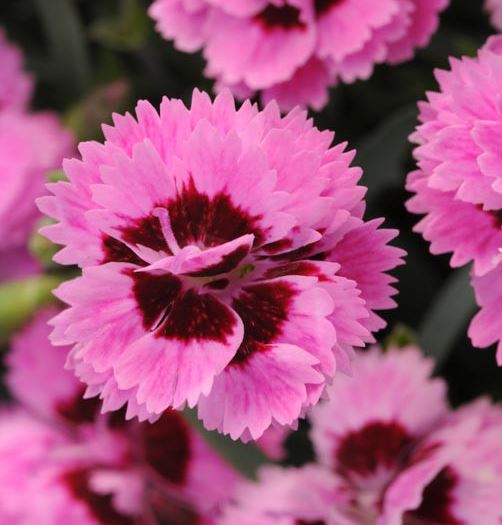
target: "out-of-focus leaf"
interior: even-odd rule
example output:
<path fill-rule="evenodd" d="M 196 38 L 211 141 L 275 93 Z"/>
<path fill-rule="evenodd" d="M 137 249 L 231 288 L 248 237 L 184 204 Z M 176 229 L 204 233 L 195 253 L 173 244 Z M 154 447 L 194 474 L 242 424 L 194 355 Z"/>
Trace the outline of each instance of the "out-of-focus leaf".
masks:
<path fill-rule="evenodd" d="M 114 17 L 99 19 L 91 26 L 91 36 L 102 45 L 115 49 L 122 50 L 136 50 L 142 46 L 148 34 L 150 23 L 144 6 L 136 0 L 121 0 L 119 12 Z"/>
<path fill-rule="evenodd" d="M 35 0 L 35 4 L 39 13 L 44 31 L 49 44 L 50 54 L 50 72 L 55 78 L 54 85 L 64 85 L 67 94 L 75 95 L 82 94 L 89 86 L 91 69 L 86 40 L 79 16 L 74 4 L 74 0 Z"/>
<path fill-rule="evenodd" d="M 37 309 L 56 300 L 52 294 L 52 290 L 66 278 L 56 275 L 42 275 L 26 279 L 7 282 L 0 285 L 0 344 L 7 342 L 12 334 L 24 324 L 33 314 Z"/>
<path fill-rule="evenodd" d="M 401 108 L 389 117 L 379 126 L 361 141 L 357 148 L 357 156 L 356 163 L 364 169 L 362 183 L 369 188 L 367 199 L 369 205 L 378 198 L 380 194 L 391 188 L 403 185 L 404 172 L 403 171 L 406 155 L 410 147 L 408 137 L 416 124 L 417 109 L 414 105 Z"/>
<path fill-rule="evenodd" d="M 96 88 L 90 92 L 87 96 L 74 106 L 68 110 L 65 116 L 65 123 L 73 132 L 80 141 L 100 138 L 101 133 L 101 124 L 104 122 L 109 122 L 111 114 L 115 111 L 121 111 L 127 99 L 128 93 L 128 86 L 126 82 L 121 79 L 110 84 Z"/>
<path fill-rule="evenodd" d="M 403 348 L 407 346 L 417 344 L 417 334 L 409 327 L 403 324 L 399 323 L 394 327 L 392 331 L 385 339 L 383 343 L 384 349 L 395 348 Z"/>
<path fill-rule="evenodd" d="M 245 444 L 239 441 L 235 441 L 230 438 L 215 431 L 209 431 L 205 429 L 202 423 L 198 418 L 195 410 L 187 409 L 182 413 L 191 426 L 196 431 L 209 443 L 212 448 L 233 466 L 242 474 L 248 478 L 255 479 L 257 471 L 259 467 L 269 462 L 266 456 L 255 446 L 251 443 Z"/>
<path fill-rule="evenodd" d="M 28 247 L 30 252 L 43 266 L 43 267 L 48 269 L 57 266 L 53 261 L 53 257 L 60 248 L 45 237 L 39 233 L 39 229 L 47 225 L 55 223 L 52 219 L 43 217 L 37 224 L 28 242 Z"/>
<path fill-rule="evenodd" d="M 438 367 L 446 360 L 455 342 L 465 328 L 467 321 L 472 315 L 476 307 L 473 293 L 470 283 L 470 277 L 469 268 L 463 268 L 452 273 L 438 293 L 433 304 L 427 312 L 418 329 L 419 341 L 425 353 L 435 359 Z"/>

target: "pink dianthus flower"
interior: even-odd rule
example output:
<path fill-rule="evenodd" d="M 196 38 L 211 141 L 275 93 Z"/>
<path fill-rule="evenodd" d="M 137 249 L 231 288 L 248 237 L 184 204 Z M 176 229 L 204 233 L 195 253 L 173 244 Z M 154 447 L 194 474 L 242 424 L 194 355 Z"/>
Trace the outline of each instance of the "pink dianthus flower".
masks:
<path fill-rule="evenodd" d="M 414 154 L 418 162 L 418 170 L 408 175 L 407 188 L 415 194 L 407 203 L 408 210 L 425 216 L 415 227 L 431 245 L 431 252 L 435 254 L 452 253 L 450 263 L 453 268 L 472 262 L 472 284 L 481 309 L 470 326 L 469 334 L 475 346 L 486 347 L 494 343 L 499 342 L 497 361 L 502 365 L 502 325 L 499 314 L 502 301 L 501 261 L 502 237 L 501 213 L 502 209 L 502 124 L 499 113 L 502 75 L 502 37 L 491 37 L 475 58 L 451 59 L 451 70 L 435 72 L 441 91 L 428 93 L 428 101 L 420 103 L 420 124 L 411 138 L 417 145 Z"/>
<path fill-rule="evenodd" d="M 194 433 L 177 412 L 167 411 L 154 424 L 125 421 L 123 412 L 116 412 L 108 416 L 100 415 L 98 399 L 83 399 L 84 387 L 72 373 L 64 370 L 65 349 L 53 347 L 48 340 L 50 329 L 46 322 L 56 312 L 49 308 L 41 312 L 14 339 L 8 358 L 7 382 L 18 406 L 1 410 L 0 417 L 0 522 L 15 525 L 31 524 L 54 525 L 65 523 L 76 525 L 152 525 L 158 521 L 180 525 L 212 525 L 220 506 L 231 494 L 238 475 L 214 454 L 200 436 Z"/>
<path fill-rule="evenodd" d="M 394 306 L 392 279 L 386 272 L 401 263 L 402 250 L 387 245 L 396 232 L 379 228 L 382 220 L 364 221 L 364 188 L 357 185 L 362 170 L 349 166 L 355 153 L 345 151 L 345 144 L 330 147 L 334 134 L 317 130 L 303 112 L 295 111 L 283 118 L 274 103 L 261 112 L 247 101 L 238 111 L 228 91 L 211 102 L 208 95 L 195 91 L 190 110 L 177 100 L 163 99 L 159 114 L 148 102 L 138 103 L 136 117 L 115 115 L 113 127 L 105 126 L 106 144 L 81 143 L 82 160 L 67 161 L 64 167 L 70 181 L 49 185 L 54 196 L 40 199 L 40 208 L 59 222 L 43 230 L 50 239 L 65 246 L 54 259 L 62 264 L 81 264 L 84 275 L 61 286 L 55 294 L 70 307 L 54 319 L 53 343 L 73 346 L 68 363 L 88 386 L 88 395 L 100 394 L 108 411 L 128 403 L 128 415 L 154 419 L 167 409 L 198 405 L 198 414 L 207 427 L 238 437 L 258 439 L 270 425 L 293 425 L 306 408 L 316 403 L 337 369 L 349 371 L 353 346 L 362 346 L 385 323 L 374 311 Z"/>
<path fill-rule="evenodd" d="M 388 349 L 386 354 L 376 347 L 354 360 L 354 377 L 336 376 L 329 392 L 329 400 L 321 403 L 311 411 L 312 437 L 318 463 L 297 469 L 265 468 L 261 470 L 257 483 L 242 482 L 234 497 L 235 502 L 226 508 L 221 523 L 225 525 L 239 522 L 238 516 L 246 517 L 248 525 L 274 524 L 287 525 L 310 524 L 341 525 L 392 525 L 382 520 L 382 507 L 387 508 L 387 494 L 394 481 L 410 466 L 411 459 L 423 441 L 447 416 L 446 385 L 441 379 L 430 379 L 433 363 L 421 355 L 418 349 L 411 347 L 403 349 Z"/>
<path fill-rule="evenodd" d="M 502 455 L 500 445 L 500 436 L 502 432 L 502 407 L 491 404 L 487 399 L 481 399 L 448 416 L 440 427 L 426 437 L 412 455 L 409 466 L 401 472 L 388 488 L 378 525 L 400 525 L 404 523 L 444 523 L 450 525 L 498 525 L 502 520 L 502 500 L 499 495 L 502 484 Z"/>
<path fill-rule="evenodd" d="M 312 410 L 312 437 L 319 464 L 295 469 L 263 468 L 258 477 L 258 483 L 242 482 L 223 514 L 220 524 L 242 523 L 246 525 L 452 525 L 498 525 L 502 518 L 502 501 L 500 497 L 502 482 L 502 455 L 500 447 L 500 437 L 502 430 L 502 409 L 483 398 L 455 412 L 449 411 L 446 400 L 446 385 L 441 379 L 430 379 L 433 363 L 421 356 L 416 348 L 388 349 L 386 354 L 375 348 L 355 361 L 355 373 L 352 379 L 340 375 L 335 378 L 329 400 Z M 348 404 L 355 409 L 346 410 Z"/>
<path fill-rule="evenodd" d="M 447 0 L 313 0 L 155 0 L 150 9 L 150 13 L 157 23 L 157 28 L 164 37 L 174 41 L 176 48 L 191 53 L 202 48 L 207 63 L 206 74 L 217 81 L 216 88 L 230 87 L 236 96 L 245 98 L 259 91 L 264 101 L 276 99 L 283 110 L 288 110 L 296 105 L 309 106 L 317 110 L 326 105 L 328 98 L 327 88 L 340 81 L 347 82 L 369 78 L 376 63 L 384 62 L 395 64 L 411 58 L 416 48 L 425 46 L 437 27 L 439 13 L 449 4 Z"/>

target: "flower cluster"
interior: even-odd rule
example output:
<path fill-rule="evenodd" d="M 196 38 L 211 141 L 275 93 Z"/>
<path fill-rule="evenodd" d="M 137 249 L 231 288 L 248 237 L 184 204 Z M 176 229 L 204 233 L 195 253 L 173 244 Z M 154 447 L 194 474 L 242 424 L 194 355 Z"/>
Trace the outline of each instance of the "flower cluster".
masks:
<path fill-rule="evenodd" d="M 483 399 L 453 413 L 447 408 L 445 383 L 439 379 L 429 379 L 433 363 L 424 359 L 417 348 L 390 349 L 384 354 L 376 347 L 356 360 L 353 378 L 336 376 L 328 401 L 312 411 L 312 438 L 319 462 L 299 468 L 266 467 L 261 472 L 258 483 L 245 482 L 237 489 L 234 503 L 228 506 L 221 521 L 221 525 L 285 525 L 308 524 L 343 525 L 444 525 L 498 525 L 502 518 L 502 502 L 500 498 L 502 479 L 502 452 L 500 448 L 500 434 L 502 430 L 502 409 Z"/>
<path fill-rule="evenodd" d="M 67 133 L 62 130 L 55 115 L 43 112 L 35 113 L 27 111 L 32 89 L 32 79 L 22 69 L 22 56 L 20 51 L 6 40 L 4 33 L 0 30 L 0 185 L 2 189 L 0 196 L 0 281 L 28 274 L 37 270 L 37 264 L 29 255 L 26 248 L 27 240 L 39 215 L 33 200 L 45 193 L 44 184 L 46 175 L 49 170 L 58 168 L 64 155 L 70 152 L 71 139 Z"/>
<path fill-rule="evenodd" d="M 335 140 L 333 132 L 319 130 L 298 105 L 320 109 L 328 102 L 328 87 L 370 77 L 376 64 L 404 62 L 429 41 L 449 0 L 153 0 L 149 11 L 160 33 L 185 52 L 202 51 L 218 94 L 215 99 L 194 89 L 190 106 L 165 96 L 158 110 L 145 100 L 138 103 L 134 114 L 113 115 L 113 124 L 103 126 L 104 140 L 80 143 L 80 156 L 64 162 L 65 179 L 44 186 L 47 176 L 72 150 L 72 141 L 54 114 L 30 111 L 34 81 L 24 70 L 22 53 L 0 32 L 0 304 L 13 321 L 0 319 L 0 346 L 10 346 L 0 364 L 11 400 L 0 403 L 0 525 L 502 525 L 502 407 L 484 398 L 454 410 L 448 403 L 446 381 L 433 376 L 434 363 L 415 346 L 366 347 L 386 324 L 380 312 L 395 306 L 393 269 L 403 263 L 404 251 L 390 244 L 398 232 L 382 227 L 383 219 L 366 219 L 362 170 L 352 164 L 356 153 Z M 435 73 L 441 88 L 420 105 L 420 124 L 412 135 L 418 167 L 407 179 L 409 211 L 424 216 L 415 228 L 430 244 L 432 253 L 451 253 L 451 267 L 471 264 L 472 285 L 480 308 L 468 330 L 475 347 L 498 343 L 497 362 L 502 365 L 502 36 L 494 36 L 475 57 L 452 60 L 450 70 Z M 316 460 L 299 467 L 265 466 L 254 481 L 242 478 L 187 421 L 181 411 L 194 408 L 204 427 L 245 442 L 253 440 L 271 460 L 289 462 L 293 441 L 286 440 L 304 417 Z M 41 266 L 28 252 L 29 239 L 42 212 L 49 217 L 41 233 L 59 247 L 54 262 L 71 267 Z M 125 6 L 120 22 L 92 24 L 96 37 L 122 49 L 124 28 L 135 25 L 138 5 Z M 47 306 L 37 287 L 53 280 L 62 283 L 53 293 L 60 302 Z M 502 2 L 485 0 L 494 26 L 502 29 Z M 221 436 L 210 436 L 227 445 L 218 449 L 230 458 L 241 446 Z M 260 96 L 264 109 L 247 100 L 237 108 L 234 99 Z M 93 106 L 91 95 L 81 104 Z"/>
<path fill-rule="evenodd" d="M 231 494 L 238 476 L 208 449 L 208 445 L 188 427 L 181 416 L 172 411 L 166 411 L 155 424 L 125 422 L 123 412 L 116 412 L 109 416 L 100 415 L 97 400 L 81 398 L 85 387 L 69 372 L 64 370 L 65 349 L 52 347 L 48 342 L 49 328 L 46 321 L 56 312 L 45 309 L 14 339 L 8 361 L 7 383 L 17 403 L 0 408 L 0 522 L 5 524 L 142 525 L 165 523 L 176 525 L 214 524 L 220 504 Z"/>
<path fill-rule="evenodd" d="M 470 326 L 469 334 L 475 346 L 484 347 L 499 342 L 497 360 L 502 366 L 502 323 L 500 316 L 502 305 L 502 225 L 501 221 L 502 203 L 502 127 L 499 104 L 502 76 L 502 37 L 491 37 L 476 57 L 451 60 L 451 71 L 437 71 L 436 76 L 440 85 L 440 92 L 428 94 L 428 101 L 420 104 L 420 123 L 411 139 L 418 145 L 413 152 L 418 162 L 418 170 L 408 175 L 407 188 L 415 194 L 407 203 L 409 211 L 426 215 L 415 227 L 431 244 L 431 253 L 452 253 L 450 265 L 456 267 L 472 262 L 472 284 L 481 309 Z"/>
<path fill-rule="evenodd" d="M 114 115 L 114 127 L 104 126 L 105 144 L 81 143 L 82 160 L 70 160 L 63 166 L 70 181 L 49 185 L 53 195 L 39 200 L 40 209 L 58 221 L 43 231 L 51 240 L 65 247 L 54 257 L 57 262 L 82 266 L 83 276 L 63 284 L 55 294 L 70 307 L 54 319 L 53 343 L 73 346 L 68 363 L 88 386 L 88 395 L 101 395 L 106 410 L 115 410 L 128 403 L 127 415 L 153 420 L 169 408 L 198 405 L 199 416 L 208 428 L 245 439 L 258 439 L 269 426 L 293 425 L 309 406 L 316 404 L 337 369 L 349 372 L 353 346 L 363 346 L 384 323 L 375 311 L 393 306 L 391 278 L 386 272 L 401 263 L 402 250 L 387 245 L 396 232 L 379 228 L 382 220 L 364 221 L 364 188 L 357 185 L 362 170 L 349 166 L 354 156 L 343 144 L 332 147 L 333 133 L 316 130 L 304 112 L 294 111 L 282 118 L 275 103 L 261 111 L 247 102 L 238 111 L 228 90 L 211 102 L 207 95 L 195 90 L 190 110 L 180 100 L 163 99 L 159 113 L 147 102 L 138 103 L 136 117 Z"/>
<path fill-rule="evenodd" d="M 207 63 L 206 74 L 217 81 L 215 88 L 230 87 L 235 95 L 244 98 L 260 91 L 263 102 L 276 99 L 283 110 L 288 110 L 296 105 L 309 106 L 318 110 L 327 104 L 328 96 L 327 89 L 339 81 L 348 82 L 369 78 L 376 64 L 384 62 L 394 64 L 410 59 L 417 47 L 425 46 L 437 27 L 439 13 L 449 4 L 447 0 L 290 0 L 155 0 L 150 9 L 150 14 L 156 20 L 158 29 L 166 39 L 174 40 L 176 47 L 182 51 L 193 52 L 202 48 Z"/>

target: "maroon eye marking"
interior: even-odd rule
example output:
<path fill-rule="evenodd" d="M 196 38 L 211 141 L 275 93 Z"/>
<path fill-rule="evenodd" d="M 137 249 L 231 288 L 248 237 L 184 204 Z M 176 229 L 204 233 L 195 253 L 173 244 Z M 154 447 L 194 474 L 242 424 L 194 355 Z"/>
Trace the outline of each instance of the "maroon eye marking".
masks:
<path fill-rule="evenodd" d="M 127 262 L 143 266 L 147 264 L 123 243 L 134 246 L 141 245 L 159 252 L 163 252 L 172 255 L 163 233 L 160 221 L 154 210 L 158 208 L 167 209 L 171 226 L 178 245 L 182 248 L 188 245 L 200 243 L 207 248 L 217 246 L 247 234 L 254 234 L 256 247 L 264 242 L 266 233 L 259 226 L 262 215 L 252 215 L 233 204 L 229 196 L 223 193 L 219 193 L 210 199 L 207 195 L 199 193 L 196 189 L 194 184 L 191 180 L 188 185 L 182 190 L 176 198 L 154 207 L 151 216 L 130 220 L 128 225 L 120 228 L 121 237 L 124 243 L 107 236 L 103 237 L 102 246 L 104 257 L 102 263 L 114 261 L 119 262 Z"/>
<path fill-rule="evenodd" d="M 225 255 L 220 262 L 209 266 L 201 270 L 189 273 L 188 276 L 197 277 L 211 277 L 230 272 L 237 267 L 242 260 L 248 255 L 249 251 L 248 246 L 240 246 L 232 252 Z"/>
<path fill-rule="evenodd" d="M 338 472 L 344 476 L 349 478 L 354 475 L 361 476 L 370 476 L 380 468 L 393 469 L 403 464 L 407 457 L 412 440 L 402 426 L 396 422 L 375 422 L 368 424 L 362 428 L 346 435 L 339 445 L 335 453 L 335 459 Z"/>
<path fill-rule="evenodd" d="M 206 522 L 198 513 L 196 509 L 188 502 L 171 494 L 167 494 L 165 491 L 156 490 L 153 487 L 148 489 L 147 499 L 153 515 L 156 519 L 155 523 L 161 525 L 200 525 Z M 136 525 L 143 525 L 142 521 Z"/>
<path fill-rule="evenodd" d="M 244 288 L 238 298 L 234 300 L 232 306 L 244 323 L 244 339 L 230 364 L 243 365 L 254 352 L 266 350 L 265 344 L 274 342 L 282 333 L 283 324 L 287 320 L 293 299 L 296 293 L 291 284 L 284 282 L 252 285 Z"/>
<path fill-rule="evenodd" d="M 173 410 L 167 410 L 158 421 L 152 424 L 146 423 L 141 424 L 143 445 L 146 462 L 159 474 L 171 483 L 179 485 L 186 481 L 191 455 L 191 437 L 189 429 L 181 416 Z"/>
<path fill-rule="evenodd" d="M 177 339 L 182 341 L 199 340 L 208 340 L 217 341 L 225 344 L 228 337 L 233 334 L 236 322 L 229 308 L 209 294 L 199 295 L 193 290 L 188 290 L 185 294 L 175 301 L 170 312 L 157 332 L 157 336 L 169 339 Z"/>
<path fill-rule="evenodd" d="M 337 5 L 338 5 L 344 0 L 314 0 L 314 6 L 315 12 L 319 15 L 323 14 L 330 10 Z"/>
<path fill-rule="evenodd" d="M 263 243 L 265 233 L 259 228 L 260 215 L 251 215 L 233 204 L 229 196 L 223 193 L 219 193 L 210 199 L 207 195 L 199 193 L 194 184 L 192 181 L 183 189 L 175 200 L 170 201 L 167 205 L 172 228 L 180 247 L 199 242 L 209 248 L 230 241 L 247 234 L 255 234 L 255 246 Z"/>
<path fill-rule="evenodd" d="M 283 239 L 264 245 L 262 248 L 266 253 L 271 254 L 279 253 L 291 247 L 292 245 L 292 239 Z"/>
<path fill-rule="evenodd" d="M 90 488 L 90 479 L 92 471 L 89 469 L 75 469 L 64 474 L 62 479 L 72 496 L 84 504 L 93 518 L 101 525 L 134 525 L 137 521 L 131 517 L 120 514 L 113 507 L 112 495 L 104 495 L 93 492 Z"/>
<path fill-rule="evenodd" d="M 132 245 L 142 245 L 157 251 L 164 251 L 170 254 L 169 248 L 167 244 L 159 221 L 157 217 L 153 215 L 147 217 L 134 220 L 130 225 L 121 229 L 121 236 L 124 241 Z"/>
<path fill-rule="evenodd" d="M 94 422 L 100 410 L 101 403 L 98 397 L 84 399 L 85 388 L 83 387 L 78 390 L 74 396 L 69 399 L 58 402 L 55 407 L 58 414 L 71 423 L 77 424 Z"/>
<path fill-rule="evenodd" d="M 193 288 L 183 292 L 181 280 L 171 274 L 155 275 L 144 272 L 130 272 L 129 274 L 134 281 L 133 292 L 143 319 L 143 326 L 147 330 L 156 332 L 157 337 L 163 337 L 167 339 L 177 339 L 181 341 L 200 340 L 210 340 L 226 343 L 228 337 L 232 335 L 234 330 L 236 321 L 229 308 L 209 294 L 198 294 Z"/>
<path fill-rule="evenodd" d="M 453 514 L 451 508 L 455 500 L 453 493 L 455 488 L 458 483 L 458 478 L 454 471 L 449 467 L 445 467 L 439 473 L 425 489 L 423 493 L 421 505 L 416 510 L 408 512 L 405 518 L 405 522 L 415 523 L 415 520 L 422 524 L 427 524 L 442 523 L 450 525 L 464 525 Z"/>
<path fill-rule="evenodd" d="M 305 29 L 305 24 L 300 18 L 300 11 L 297 7 L 289 5 L 277 6 L 270 4 L 254 18 L 266 29 L 274 29 L 278 28 L 287 29 Z"/>
<path fill-rule="evenodd" d="M 329 277 L 322 273 L 316 265 L 308 261 L 298 261 L 296 262 L 287 263 L 276 266 L 267 270 L 265 277 L 270 279 L 283 276 L 292 275 L 314 276 L 319 278 L 319 281 L 325 281 L 329 280 Z"/>
<path fill-rule="evenodd" d="M 146 330 L 153 330 L 161 319 L 170 313 L 176 300 L 180 294 L 182 289 L 182 284 L 180 280 L 172 274 L 154 275 L 144 272 L 130 272 L 129 274 L 134 281 L 133 288 L 133 293 L 137 302 L 138 307 L 143 317 L 143 325 Z"/>
<path fill-rule="evenodd" d="M 489 211 L 483 210 L 482 206 L 478 205 L 477 207 L 482 211 L 489 214 L 492 218 L 493 223 L 496 228 L 502 228 L 502 210 L 495 210 Z"/>
<path fill-rule="evenodd" d="M 230 283 L 229 279 L 223 278 L 219 279 L 206 283 L 205 286 L 211 289 L 217 290 L 221 290 L 226 288 Z"/>
<path fill-rule="evenodd" d="M 118 262 L 131 263 L 140 266 L 144 266 L 147 264 L 122 242 L 109 236 L 104 236 L 102 239 L 102 249 L 105 254 L 100 264 L 104 264 L 108 262 Z"/>

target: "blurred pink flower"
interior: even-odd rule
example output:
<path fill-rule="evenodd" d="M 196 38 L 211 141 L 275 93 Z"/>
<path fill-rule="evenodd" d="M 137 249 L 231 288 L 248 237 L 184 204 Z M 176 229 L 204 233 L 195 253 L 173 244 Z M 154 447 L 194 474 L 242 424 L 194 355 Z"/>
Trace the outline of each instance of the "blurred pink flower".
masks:
<path fill-rule="evenodd" d="M 491 23 L 496 30 L 502 31 L 502 4 L 501 0 L 485 0 L 484 5 L 485 11 L 489 13 Z"/>
<path fill-rule="evenodd" d="M 297 104 L 319 110 L 328 102 L 327 89 L 339 81 L 349 82 L 370 77 L 376 64 L 385 62 L 395 64 L 412 58 L 416 48 L 426 46 L 437 27 L 439 14 L 448 4 L 448 0 L 314 0 L 230 1 L 226 0 L 156 0 L 149 10 L 157 24 L 157 29 L 166 39 L 173 40 L 178 50 L 194 52 L 202 48 L 207 64 L 206 75 L 217 80 L 217 88 L 230 87 L 236 96 L 246 98 L 259 91 L 264 101 L 276 98 L 282 110 L 289 110 Z"/>
<path fill-rule="evenodd" d="M 414 153 L 418 163 L 418 170 L 408 175 L 407 188 L 415 194 L 407 203 L 409 211 L 426 215 L 415 227 L 431 244 L 431 252 L 435 254 L 452 253 L 450 265 L 456 267 L 472 262 L 472 281 L 481 310 L 471 325 L 469 333 L 474 345 L 484 347 L 499 341 L 498 361 L 502 365 L 502 324 L 496 312 L 502 296 L 501 282 L 499 277 L 502 245 L 502 225 L 501 221 L 502 201 L 502 125 L 499 112 L 502 76 L 502 37 L 491 37 L 475 58 L 451 59 L 451 70 L 435 72 L 441 91 L 427 94 L 428 101 L 419 104 L 421 123 L 411 138 L 417 145 Z"/>
<path fill-rule="evenodd" d="M 340 521 L 333 521 L 338 505 L 345 504 L 346 496 L 334 475 L 328 470 L 316 465 L 307 465 L 301 468 L 263 467 L 260 471 L 256 482 L 243 481 L 237 488 L 232 502 L 225 509 L 218 525 L 354 525 L 358 522 L 345 521 L 343 517 Z"/>
<path fill-rule="evenodd" d="M 32 81 L 30 76 L 24 72 L 21 50 L 8 43 L 0 27 L 0 229 L 0 282 L 32 274 L 39 270 L 39 264 L 29 255 L 26 245 L 36 220 L 40 215 L 33 201 L 45 193 L 44 183 L 48 171 L 59 168 L 64 155 L 70 154 L 71 148 L 71 139 L 69 134 L 62 129 L 56 116 L 47 112 L 31 113 L 27 111 L 32 90 Z"/>
<path fill-rule="evenodd" d="M 339 485 L 345 487 L 347 497 L 345 512 L 347 516 L 358 516 L 362 523 L 371 522 L 378 515 L 379 507 L 389 483 L 407 464 L 410 454 L 417 445 L 441 420 L 448 412 L 445 383 L 439 379 L 431 379 L 433 362 L 423 357 L 419 349 L 410 347 L 402 349 L 389 349 L 384 353 L 376 347 L 354 359 L 354 372 L 352 377 L 337 376 L 329 392 L 329 401 L 320 404 L 309 414 L 312 425 L 311 435 L 319 462 L 340 477 Z M 347 406 L 353 407 L 349 412 Z"/>
<path fill-rule="evenodd" d="M 280 461 L 285 458 L 286 454 L 285 442 L 292 429 L 286 426 L 270 426 L 264 433 L 255 443 L 269 458 L 276 461 Z"/>
<path fill-rule="evenodd" d="M 0 111 L 0 186 L 2 190 L 0 197 L 0 281 L 32 273 L 36 267 L 26 249 L 28 239 L 37 219 L 40 215 L 34 201 L 46 192 L 44 185 L 47 174 L 50 170 L 59 168 L 64 156 L 71 152 L 71 139 L 69 134 L 62 129 L 55 115 L 47 113 L 31 113 L 8 111 Z"/>
<path fill-rule="evenodd" d="M 105 126 L 106 144 L 81 143 L 82 160 L 67 161 L 64 168 L 71 182 L 49 185 L 54 196 L 39 199 L 40 208 L 59 222 L 42 230 L 51 240 L 64 246 L 54 259 L 62 264 L 81 264 L 83 276 L 63 284 L 55 294 L 70 306 L 53 320 L 53 343 L 73 346 L 68 362 L 88 387 L 89 395 L 101 394 L 105 410 L 115 410 L 128 403 L 128 415 L 153 420 L 167 409 L 198 405 L 199 415 L 208 429 L 217 429 L 235 438 L 258 439 L 269 426 L 292 426 L 308 406 L 315 404 L 337 368 L 349 372 L 353 348 L 373 339 L 371 333 L 386 325 L 374 311 L 394 307 L 392 279 L 386 272 L 401 263 L 402 250 L 387 245 L 397 232 L 378 228 L 382 220 L 363 221 L 365 189 L 357 185 L 362 170 L 350 166 L 354 154 L 343 144 L 330 147 L 334 134 L 317 130 L 300 110 L 282 118 L 275 103 L 260 112 L 248 102 L 237 111 L 228 90 L 211 102 L 206 94 L 195 91 L 190 110 L 177 100 L 163 99 L 159 113 L 147 102 L 138 103 L 136 117 L 115 115 L 113 127 Z"/>
<path fill-rule="evenodd" d="M 46 322 L 56 312 L 45 309 L 14 339 L 8 359 L 7 383 L 20 408 L 3 409 L 0 418 L 0 519 L 1 523 L 24 524 L 57 525 L 64 523 L 79 525 L 113 525 L 154 524 L 153 516 L 177 525 L 201 523 L 209 525 L 222 502 L 230 496 L 237 477 L 188 426 L 177 412 L 167 411 L 155 424 L 126 422 L 121 411 L 108 416 L 100 415 L 98 399 L 83 399 L 84 386 L 62 366 L 68 350 L 54 347 L 48 341 L 50 329 Z"/>
<path fill-rule="evenodd" d="M 221 525 L 240 523 L 247 525 L 370 525 L 434 524 L 463 525 L 499 525 L 502 519 L 502 501 L 500 497 L 502 482 L 502 455 L 500 447 L 500 437 L 502 430 L 502 408 L 482 399 L 453 413 L 447 408 L 445 383 L 439 379 L 431 379 L 432 362 L 422 357 L 417 348 L 388 349 L 386 354 L 374 347 L 369 353 L 361 355 L 355 362 L 353 379 L 337 375 L 330 393 L 330 400 L 312 410 L 312 436 L 319 463 L 297 469 L 263 468 L 256 483 L 242 482 L 223 514 Z M 346 411 L 347 404 L 354 410 Z"/>
<path fill-rule="evenodd" d="M 384 354 L 378 347 L 360 355 L 354 360 L 354 377 L 337 376 L 329 390 L 329 400 L 318 405 L 310 413 L 312 428 L 311 434 L 318 464 L 296 469 L 264 468 L 261 472 L 257 484 L 243 482 L 234 497 L 234 503 L 229 505 L 223 514 L 222 525 L 239 523 L 239 515 L 247 525 L 277 524 L 282 525 L 315 524 L 336 525 L 395 525 L 382 519 L 382 508 L 393 508 L 387 502 L 389 488 L 413 467 L 423 443 L 449 416 L 445 382 L 431 378 L 433 362 L 423 357 L 417 348 L 409 347 L 402 349 L 388 349 Z M 431 523 L 444 523 L 430 514 Z M 403 490 L 404 497 L 409 495 Z"/>
<path fill-rule="evenodd" d="M 436 430 L 430 434 L 413 453 L 408 467 L 392 482 L 387 491 L 378 525 L 400 525 L 404 523 L 444 523 L 450 525 L 499 525 L 502 521 L 502 501 L 500 497 L 502 484 L 502 455 L 500 445 L 500 437 L 502 433 L 502 407 L 490 404 L 486 399 L 472 403 L 453 414 Z"/>
<path fill-rule="evenodd" d="M 2 28 L 0 28 L 0 112 L 10 109 L 15 110 L 22 110 L 26 109 L 30 101 L 33 88 L 33 82 L 31 76 L 25 72 L 23 66 L 24 60 L 21 50 L 8 41 Z"/>

